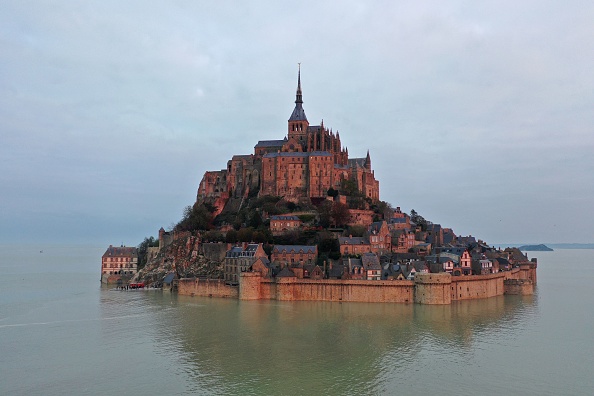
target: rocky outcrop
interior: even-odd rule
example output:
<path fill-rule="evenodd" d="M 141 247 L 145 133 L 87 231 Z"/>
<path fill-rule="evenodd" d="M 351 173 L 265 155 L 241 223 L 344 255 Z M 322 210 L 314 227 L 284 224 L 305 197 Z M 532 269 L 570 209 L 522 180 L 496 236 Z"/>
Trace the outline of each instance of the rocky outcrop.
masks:
<path fill-rule="evenodd" d="M 227 249 L 227 245 L 222 243 L 202 243 L 199 235 L 194 235 L 186 233 L 177 238 L 169 245 L 163 248 L 151 259 L 147 263 L 135 276 L 133 281 L 159 286 L 166 274 L 171 272 L 175 272 L 178 278 L 189 278 L 196 277 L 214 279 L 223 279 L 223 266 L 225 253 Z"/>

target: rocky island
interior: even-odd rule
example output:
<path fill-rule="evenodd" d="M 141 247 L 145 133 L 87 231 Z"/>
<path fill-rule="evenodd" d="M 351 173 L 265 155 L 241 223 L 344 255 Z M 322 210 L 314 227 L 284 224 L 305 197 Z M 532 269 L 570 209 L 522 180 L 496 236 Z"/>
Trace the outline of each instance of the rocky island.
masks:
<path fill-rule="evenodd" d="M 375 178 L 369 149 L 363 157 L 352 157 L 339 134 L 323 123 L 310 124 L 303 108 L 303 97 L 299 69 L 294 108 L 289 118 L 285 136 L 280 139 L 257 141 L 251 153 L 231 156 L 223 170 L 206 171 L 199 184 L 195 203 L 185 209 L 183 218 L 170 230 L 160 229 L 158 239 L 146 238 L 136 251 L 139 271 L 128 279 L 114 250 L 107 252 L 102 263 L 102 280 L 107 283 L 123 282 L 160 287 L 187 295 L 253 299 L 387 302 L 446 304 L 460 300 L 489 297 L 504 294 L 531 294 L 536 280 L 536 259 L 531 260 L 517 248 L 497 249 L 476 237 L 458 235 L 451 229 L 427 220 L 414 210 L 408 214 L 380 199 L 380 182 Z"/>

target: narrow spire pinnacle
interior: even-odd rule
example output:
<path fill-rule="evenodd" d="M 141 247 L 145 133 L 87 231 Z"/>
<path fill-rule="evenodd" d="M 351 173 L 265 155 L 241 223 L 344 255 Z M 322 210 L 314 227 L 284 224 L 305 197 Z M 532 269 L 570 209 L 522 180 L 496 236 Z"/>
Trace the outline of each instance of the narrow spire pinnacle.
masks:
<path fill-rule="evenodd" d="M 298 63 L 298 84 L 296 94 L 296 99 L 295 103 L 303 103 L 302 96 L 301 84 L 300 79 L 300 63 Z"/>
<path fill-rule="evenodd" d="M 300 63 L 298 63 L 299 67 L 298 72 L 298 81 L 296 94 L 295 107 L 288 121 L 308 121 L 302 106 L 303 103 L 300 76 Z"/>

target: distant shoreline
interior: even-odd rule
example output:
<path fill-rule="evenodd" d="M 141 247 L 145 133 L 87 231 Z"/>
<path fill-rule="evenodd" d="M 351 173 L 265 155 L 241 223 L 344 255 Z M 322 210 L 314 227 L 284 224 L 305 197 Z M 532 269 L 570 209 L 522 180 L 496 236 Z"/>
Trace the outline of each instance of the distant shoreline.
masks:
<path fill-rule="evenodd" d="M 545 243 L 546 246 L 553 249 L 594 249 L 594 243 Z M 530 244 L 522 243 L 524 244 L 516 243 L 504 243 L 502 244 L 497 244 L 494 246 L 503 247 L 516 247 L 518 248 L 524 246 L 536 246 L 540 244 Z"/>

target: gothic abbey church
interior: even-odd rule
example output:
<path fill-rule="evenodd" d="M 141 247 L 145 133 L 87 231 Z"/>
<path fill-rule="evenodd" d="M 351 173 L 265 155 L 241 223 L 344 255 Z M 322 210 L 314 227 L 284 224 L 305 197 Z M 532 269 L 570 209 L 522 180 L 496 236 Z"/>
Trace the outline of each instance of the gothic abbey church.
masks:
<path fill-rule="evenodd" d="M 219 171 L 206 171 L 200 183 L 197 195 L 198 202 L 211 198 L 221 210 L 228 198 L 239 198 L 258 195 L 280 196 L 286 200 L 296 202 L 306 199 L 326 199 L 330 188 L 340 190 L 348 180 L 357 188 L 361 195 L 374 202 L 379 201 L 379 183 L 374 176 L 368 151 L 366 158 L 348 158 L 348 149 L 342 147 L 339 132 L 335 134 L 324 126 L 323 122 L 319 125 L 310 125 L 304 110 L 299 69 L 295 107 L 288 121 L 288 133 L 283 140 L 261 140 L 255 145 L 253 154 L 233 156 L 227 163 L 227 168 Z"/>

